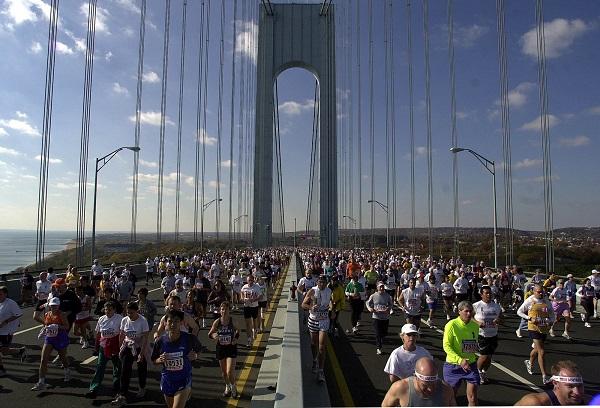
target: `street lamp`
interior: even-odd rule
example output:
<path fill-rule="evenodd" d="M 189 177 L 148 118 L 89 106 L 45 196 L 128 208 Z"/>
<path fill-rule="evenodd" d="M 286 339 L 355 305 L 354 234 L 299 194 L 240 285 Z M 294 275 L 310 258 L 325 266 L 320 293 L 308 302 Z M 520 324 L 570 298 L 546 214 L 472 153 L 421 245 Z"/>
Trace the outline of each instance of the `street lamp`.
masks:
<path fill-rule="evenodd" d="M 377 200 L 368 200 L 367 202 L 373 205 L 374 203 L 379 205 L 386 214 L 387 223 L 386 228 L 386 245 L 389 249 L 389 210 L 388 206 L 384 204 Z M 373 247 L 373 242 L 372 245 Z"/>
<path fill-rule="evenodd" d="M 248 217 L 247 213 L 239 216 L 233 220 L 234 236 L 234 240 L 236 237 L 236 231 L 235 227 L 236 223 L 237 222 L 243 217 Z M 240 229 L 241 231 L 241 228 Z"/>
<path fill-rule="evenodd" d="M 493 230 L 494 260 L 494 268 L 497 269 L 498 267 L 497 254 L 497 221 L 496 178 L 495 162 L 486 158 L 473 150 L 468 148 L 453 147 L 449 150 L 454 154 L 464 151 L 471 153 L 485 168 L 492 176 L 493 184 L 492 182 L 493 194 L 493 217 L 494 223 Z"/>
<path fill-rule="evenodd" d="M 212 203 L 218 200 L 220 202 L 224 200 L 221 198 L 215 198 L 208 202 L 204 204 L 203 203 L 202 209 L 201 220 L 202 218 L 201 227 L 201 232 L 200 249 L 201 254 L 203 251 L 204 230 L 204 213 Z"/>
<path fill-rule="evenodd" d="M 92 234 L 91 257 L 92 263 L 95 258 L 95 241 L 96 225 L 97 193 L 97 189 L 98 173 L 116 154 L 122 150 L 126 149 L 135 152 L 140 152 L 140 146 L 124 146 L 117 149 L 102 157 L 96 159 L 95 171 L 94 188 L 93 207 Z"/>
<path fill-rule="evenodd" d="M 342 218 L 346 218 L 351 222 L 354 227 L 354 247 L 356 247 L 356 234 L 357 236 L 356 227 L 357 220 L 352 217 L 347 215 L 343 215 Z"/>

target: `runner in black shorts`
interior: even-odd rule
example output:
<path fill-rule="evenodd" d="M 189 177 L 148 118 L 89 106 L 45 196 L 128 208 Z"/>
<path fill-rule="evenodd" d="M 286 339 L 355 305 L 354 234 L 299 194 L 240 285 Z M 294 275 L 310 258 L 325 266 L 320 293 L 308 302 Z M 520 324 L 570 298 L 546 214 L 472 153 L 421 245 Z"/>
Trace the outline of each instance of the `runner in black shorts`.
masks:
<path fill-rule="evenodd" d="M 235 398 L 237 394 L 235 383 L 235 369 L 237 354 L 237 343 L 239 336 L 239 331 L 234 325 L 230 315 L 230 303 L 226 301 L 220 304 L 220 318 L 215 320 L 207 336 L 216 341 L 216 357 L 219 362 L 223 378 L 225 382 L 225 390 L 223 394 L 224 397 L 231 397 Z"/>

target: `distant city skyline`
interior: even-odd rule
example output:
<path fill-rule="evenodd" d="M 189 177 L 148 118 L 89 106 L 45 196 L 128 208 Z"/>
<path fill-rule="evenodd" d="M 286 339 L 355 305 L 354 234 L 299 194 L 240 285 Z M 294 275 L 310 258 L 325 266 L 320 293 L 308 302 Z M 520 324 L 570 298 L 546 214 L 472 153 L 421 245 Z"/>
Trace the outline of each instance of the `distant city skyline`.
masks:
<path fill-rule="evenodd" d="M 547 0 L 544 4 L 554 204 L 554 228 L 600 225 L 600 145 L 600 77 L 596 74 L 600 65 L 600 2 Z M 49 0 L 0 0 L 0 51 L 5 62 L 0 69 L 0 229 L 36 229 Z M 88 171 L 86 235 L 91 231 L 94 159 L 122 146 L 133 146 L 140 1 L 114 0 L 98 3 Z M 498 227 L 503 228 L 502 142 L 499 109 L 499 81 L 495 1 L 454 1 L 457 127 L 459 146 L 471 148 L 496 162 L 498 171 Z M 515 229 L 543 231 L 544 215 L 535 28 L 535 1 L 505 0 L 512 144 L 514 221 Z M 47 230 L 75 231 L 77 220 L 77 200 L 87 13 L 87 1 L 60 4 L 48 194 Z M 200 1 L 187 2 L 187 42 L 184 93 L 180 232 L 193 232 L 195 141 L 198 134 L 207 134 L 206 202 L 216 197 L 217 164 L 220 1 L 211 1 L 207 129 L 196 129 L 196 91 L 198 76 L 198 40 L 200 33 Z M 299 232 L 305 223 L 315 80 L 310 72 L 296 68 L 284 71 L 278 78 L 280 126 L 287 230 L 292 231 L 296 217 Z M 137 232 L 152 233 L 156 228 L 156 215 L 164 2 L 148 2 L 142 103 Z M 434 227 L 453 226 L 452 168 L 446 2 L 430 1 L 432 128 Z M 229 162 L 230 107 L 232 53 L 235 47 L 237 71 L 234 127 L 239 116 L 237 95 L 242 64 L 256 64 L 256 54 L 244 46 L 256 28 L 255 21 L 241 20 L 243 0 L 239 0 L 236 40 L 232 38 L 234 0 L 225 3 L 222 133 L 220 231 L 225 239 L 228 229 L 229 188 L 233 188 L 233 218 L 243 215 L 237 212 L 237 152 Z M 393 1 L 395 74 L 398 193 L 398 228 L 410 228 L 410 186 L 406 1 Z M 178 99 L 182 0 L 172 0 L 170 52 L 165 139 L 163 233 L 170 233 L 174 230 Z M 133 154 L 123 150 L 99 174 L 97 231 L 130 231 Z M 416 227 L 427 227 L 427 183 L 422 2 L 411 2 L 414 73 L 416 160 Z M 387 1 L 373 0 L 375 179 L 375 199 L 385 203 L 385 95 L 383 9 Z M 491 177 L 473 157 L 460 154 L 460 225 L 466 227 L 492 227 Z M 356 51 L 356 1 L 337 1 L 334 6 L 338 16 L 337 82 L 339 107 L 351 101 L 356 152 L 358 89 L 343 75 L 347 61 L 344 45 L 348 28 L 351 32 L 351 70 L 354 84 L 358 77 Z M 360 1 L 363 174 L 354 173 L 353 188 L 356 196 L 359 182 L 363 184 L 363 230 L 370 227 L 369 117 L 368 2 Z M 350 119 L 341 108 L 338 139 L 343 137 Z M 205 231 L 215 231 L 213 205 L 206 212 Z M 385 214 L 376 208 L 376 228 L 385 228 Z M 230 170 L 234 170 L 234 186 L 228 186 Z M 355 198 L 353 215 L 357 217 L 359 203 Z"/>

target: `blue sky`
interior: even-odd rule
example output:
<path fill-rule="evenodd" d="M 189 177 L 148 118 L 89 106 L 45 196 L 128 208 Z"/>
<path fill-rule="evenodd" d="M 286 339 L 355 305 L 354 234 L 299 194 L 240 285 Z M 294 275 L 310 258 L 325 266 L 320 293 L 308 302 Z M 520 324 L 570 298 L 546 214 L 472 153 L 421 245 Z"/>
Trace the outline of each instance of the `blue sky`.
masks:
<path fill-rule="evenodd" d="M 555 227 L 599 225 L 599 177 L 600 79 L 597 74 L 600 63 L 600 3 L 592 0 L 544 1 L 553 173 Z M 0 51 L 4 59 L 0 71 L 0 228 L 35 229 L 36 221 L 49 3 L 42 0 L 1 0 L 0 5 Z M 133 145 L 139 17 L 139 2 L 134 0 L 99 1 L 89 150 L 88 231 L 90 227 L 94 159 L 122 145 Z M 514 227 L 524 229 L 543 229 L 542 175 L 535 35 L 535 1 L 506 0 L 506 19 L 512 139 Z M 501 165 L 501 122 L 498 114 L 499 82 L 495 1 L 466 1 L 455 1 L 456 91 L 459 145 L 472 148 Z M 56 62 L 47 230 L 74 230 L 76 226 L 79 155 L 87 2 L 62 0 Z M 287 231 L 292 229 L 294 216 L 304 226 L 309 172 L 314 77 L 302 69 L 290 69 L 279 76 L 279 95 L 285 189 Z M 148 1 L 143 91 L 138 214 L 138 231 L 155 231 L 156 199 L 164 2 Z M 449 76 L 445 1 L 430 1 L 434 226 L 452 226 Z M 189 1 L 183 124 L 183 145 L 180 231 L 193 230 L 193 186 L 196 128 L 196 96 L 200 1 Z M 398 227 L 410 226 L 410 185 L 406 43 L 406 2 L 394 1 L 395 82 L 398 189 Z M 167 106 L 163 231 L 174 230 L 177 115 L 182 0 L 173 0 Z M 130 230 L 132 153 L 124 150 L 99 174 L 98 231 Z M 238 79 L 241 62 L 255 64 L 255 56 L 240 46 L 253 30 L 253 21 L 238 21 L 238 39 L 232 39 L 233 1 L 226 0 L 221 184 L 221 232 L 228 228 L 230 102 L 232 50 L 235 44 Z M 417 0 L 412 6 L 415 112 L 417 226 L 427 225 L 427 207 L 422 6 Z M 385 101 L 383 23 L 383 1 L 373 0 L 374 39 L 375 198 L 385 203 Z M 471 156 L 460 156 L 460 199 L 461 226 L 490 226 L 492 218 L 490 177 Z M 207 125 L 207 201 L 215 197 L 219 58 L 219 0 L 213 0 L 210 23 L 209 82 Z M 370 188 L 369 151 L 368 1 L 361 1 L 362 138 L 363 174 L 352 173 L 355 196 L 360 182 L 363 186 L 363 227 L 368 226 Z M 355 21 L 356 1 L 337 1 L 340 17 L 350 4 L 353 84 L 342 73 L 347 62 L 344 51 L 345 19 L 338 19 L 338 84 L 340 108 L 351 102 L 356 139 L 356 108 L 358 95 Z M 503 225 L 502 170 L 498 167 L 499 226 Z M 237 157 L 234 153 L 233 217 L 237 217 Z M 214 212 L 209 211 L 205 229 L 214 229 Z M 349 117 L 339 109 L 340 122 L 346 129 Z M 385 226 L 384 214 L 377 210 L 377 226 Z M 353 216 L 357 215 L 358 202 L 355 197 Z"/>

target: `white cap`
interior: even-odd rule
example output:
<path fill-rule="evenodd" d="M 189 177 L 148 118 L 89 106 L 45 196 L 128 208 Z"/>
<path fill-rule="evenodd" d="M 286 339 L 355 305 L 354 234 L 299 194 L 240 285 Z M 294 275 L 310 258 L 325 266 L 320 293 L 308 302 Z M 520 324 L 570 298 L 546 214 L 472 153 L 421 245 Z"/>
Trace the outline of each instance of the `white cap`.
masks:
<path fill-rule="evenodd" d="M 572 278 L 574 276 L 572 274 L 568 274 L 566 277 L 568 278 Z"/>
<path fill-rule="evenodd" d="M 98 259 L 94 259 L 93 262 L 94 263 L 98 263 Z"/>
<path fill-rule="evenodd" d="M 403 325 L 401 330 L 401 334 L 404 334 L 419 333 L 415 325 L 413 324 L 407 324 Z"/>
<path fill-rule="evenodd" d="M 599 271 L 595 269 L 593 271 L 592 269 L 592 274 L 599 273 Z"/>
<path fill-rule="evenodd" d="M 50 299 L 49 304 L 51 306 L 56 306 L 60 305 L 60 299 L 57 297 L 52 297 L 54 298 Z"/>

